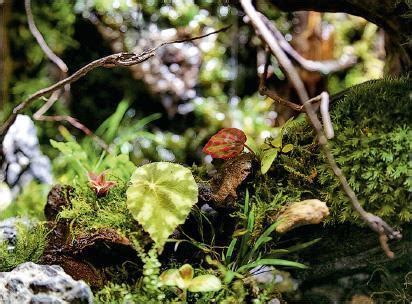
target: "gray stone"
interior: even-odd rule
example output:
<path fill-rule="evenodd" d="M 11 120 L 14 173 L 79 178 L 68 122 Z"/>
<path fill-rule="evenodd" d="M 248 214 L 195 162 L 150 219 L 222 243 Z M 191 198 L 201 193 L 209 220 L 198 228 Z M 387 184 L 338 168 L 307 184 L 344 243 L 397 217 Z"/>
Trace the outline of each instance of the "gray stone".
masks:
<path fill-rule="evenodd" d="M 93 296 L 89 286 L 84 281 L 76 281 L 66 274 L 60 266 L 39 265 L 31 262 L 28 262 L 20 265 L 10 272 L 6 272 L 0 273 L 0 303 L 9 304 L 19 303 L 24 304 L 39 304 L 86 303 L 93 303 Z"/>
<path fill-rule="evenodd" d="M 50 160 L 41 153 L 38 139 L 36 133 L 36 129 L 34 124 L 28 115 L 18 115 L 15 121 L 8 131 L 3 142 L 3 150 L 5 157 L 5 163 L 0 170 L 4 180 L 11 188 L 14 197 L 29 183 L 33 180 L 37 180 L 42 183 L 52 184 L 51 164 Z"/>
<path fill-rule="evenodd" d="M 13 250 L 16 242 L 17 234 L 16 224 L 19 223 L 28 227 L 30 227 L 32 224 L 29 219 L 25 218 L 8 218 L 8 219 L 1 221 L 0 222 L 0 241 L 4 241 L 8 242 L 9 246 L 8 248 L 9 250 Z"/>

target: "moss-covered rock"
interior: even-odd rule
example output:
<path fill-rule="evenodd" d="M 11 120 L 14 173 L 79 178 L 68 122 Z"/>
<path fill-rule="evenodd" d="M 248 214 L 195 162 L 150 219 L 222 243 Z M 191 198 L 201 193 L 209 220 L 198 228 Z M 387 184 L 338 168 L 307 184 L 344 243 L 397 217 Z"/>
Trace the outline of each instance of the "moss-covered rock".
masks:
<path fill-rule="evenodd" d="M 336 136 L 329 144 L 336 160 L 365 209 L 381 217 L 390 223 L 397 226 L 412 221 L 412 207 L 410 203 L 412 195 L 412 168 L 410 158 L 412 147 L 412 131 L 411 124 L 412 102 L 411 98 L 412 82 L 408 77 L 399 79 L 385 79 L 368 82 L 350 89 L 333 104 L 331 114 Z M 311 127 L 305 119 L 297 119 L 285 131 L 285 142 L 293 144 L 295 148 L 289 155 L 284 154 L 276 160 L 269 173 L 271 178 L 265 181 L 267 189 L 261 186 L 257 187 L 257 196 L 268 205 L 260 209 L 271 208 L 276 214 L 278 207 L 293 199 L 300 200 L 314 198 L 326 201 L 331 210 L 330 223 L 345 222 L 358 222 L 358 215 L 353 209 L 348 199 L 323 158 Z"/>

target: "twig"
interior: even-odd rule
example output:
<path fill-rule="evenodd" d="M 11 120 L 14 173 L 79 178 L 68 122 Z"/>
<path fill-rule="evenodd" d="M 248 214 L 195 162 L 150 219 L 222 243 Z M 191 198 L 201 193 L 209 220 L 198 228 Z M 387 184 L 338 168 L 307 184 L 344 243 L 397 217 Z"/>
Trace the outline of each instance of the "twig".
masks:
<path fill-rule="evenodd" d="M 343 190 L 349 198 L 354 208 L 360 215 L 364 222 L 374 231 L 379 235 L 383 249 L 390 257 L 389 251 L 384 246 L 385 242 L 382 242 L 382 235 L 384 235 L 390 239 L 401 239 L 402 237 L 401 233 L 395 230 L 379 217 L 365 211 L 360 204 L 354 192 L 347 181 L 341 170 L 338 166 L 334 158 L 328 145 L 328 142 L 316 113 L 312 106 L 311 99 L 307 102 L 301 101 L 306 112 L 317 134 L 317 138 L 328 163 L 334 174 L 338 178 Z M 262 40 L 270 46 L 270 43 L 276 46 L 276 40 L 272 37 L 268 37 L 268 30 L 264 24 L 261 21 L 258 14 L 252 5 L 251 0 L 240 0 L 241 3 L 245 12 L 249 17 L 252 23 Z M 289 62 L 284 60 L 285 55 L 281 49 L 276 47 L 270 47 L 271 51 L 285 70 L 287 75 L 291 75 L 296 76 Z M 324 99 L 329 96 L 322 94 L 313 99 Z M 291 79 L 292 82 L 296 82 L 296 79 Z M 328 103 L 325 101 L 324 105 Z M 262 30 L 265 34 L 261 33 Z M 266 40 L 267 37 L 269 41 Z"/>
<path fill-rule="evenodd" d="M 139 54 L 122 52 L 114 54 L 95 60 L 81 68 L 68 77 L 48 87 L 42 89 L 32 94 L 14 108 L 12 112 L 5 122 L 0 127 L 0 151 L 2 151 L 2 144 L 5 136 L 8 130 L 16 119 L 17 115 L 21 113 L 26 109 L 37 99 L 61 88 L 67 84 L 75 82 L 96 68 L 101 67 L 111 68 L 116 66 L 125 67 L 135 65 L 145 61 L 154 56 L 155 56 L 157 50 L 162 47 L 170 44 L 196 40 L 227 30 L 230 26 L 211 32 L 207 34 L 183 40 L 176 40 L 162 43 Z"/>
<path fill-rule="evenodd" d="M 352 66 L 357 62 L 357 57 L 345 54 L 337 60 L 333 60 L 317 61 L 307 59 L 300 55 L 290 44 L 284 37 L 283 35 L 276 27 L 267 17 L 260 13 L 258 14 L 265 24 L 270 30 L 274 36 L 277 40 L 281 48 L 288 54 L 300 65 L 305 69 L 309 71 L 316 72 L 320 72 L 324 74 L 328 74 L 346 69 Z"/>
<path fill-rule="evenodd" d="M 309 99 L 309 97 L 305 87 L 298 73 L 290 60 L 282 50 L 274 36 L 261 19 L 259 15 L 253 6 L 250 0 L 240 0 L 241 4 L 246 14 L 250 19 L 250 21 L 258 35 L 267 44 L 271 51 L 274 55 L 290 80 L 298 95 L 301 102 L 303 102 Z"/>
<path fill-rule="evenodd" d="M 61 90 L 57 90 L 53 92 L 49 99 L 45 98 L 46 103 L 42 106 L 33 114 L 33 118 L 38 121 L 66 121 L 76 128 L 84 132 L 88 136 L 89 136 L 99 145 L 110 154 L 108 145 L 104 141 L 76 119 L 70 116 L 64 115 L 47 116 L 45 114 L 58 100 L 64 90 L 68 91 L 70 87 L 68 83 Z M 60 81 L 61 80 L 67 77 L 68 68 L 64 61 L 60 58 L 50 49 L 42 35 L 35 24 L 33 15 L 31 9 L 31 0 L 25 0 L 25 7 L 29 28 L 32 34 L 35 38 L 40 47 L 48 59 L 49 58 L 61 71 Z"/>
<path fill-rule="evenodd" d="M 25 0 L 24 5 L 25 3 L 25 8 L 29 27 L 30 31 L 37 41 L 39 45 L 45 54 L 50 60 L 56 64 L 63 73 L 67 74 L 68 70 L 67 66 L 49 47 L 40 32 L 35 25 L 33 15 L 31 9 L 30 0 Z"/>
<path fill-rule="evenodd" d="M 329 100 L 329 95 L 327 92 L 323 92 L 320 94 L 321 98 L 320 107 L 320 111 L 322 119 L 323 127 L 327 139 L 332 139 L 334 136 L 334 132 L 329 112 L 329 104 L 330 98 Z"/>
<path fill-rule="evenodd" d="M 267 74 L 270 56 L 269 50 L 267 50 L 265 62 L 264 66 L 264 70 L 260 78 L 259 87 L 259 93 L 264 96 L 267 96 L 276 102 L 292 109 L 299 112 L 306 112 L 305 104 L 299 105 L 281 98 L 274 92 L 268 89 L 266 85 Z M 330 139 L 334 137 L 334 132 L 329 112 L 329 96 L 325 91 L 323 93 L 304 102 L 314 105 L 320 101 L 320 110 L 325 132 L 327 138 Z"/>
<path fill-rule="evenodd" d="M 266 82 L 268 70 L 270 55 L 271 54 L 268 49 L 266 52 L 266 57 L 264 65 L 264 70 L 260 78 L 259 89 L 259 94 L 263 96 L 267 96 L 277 103 L 290 108 L 293 110 L 300 112 L 302 111 L 302 106 L 300 106 L 292 102 L 286 100 L 280 97 L 275 93 L 267 88 L 266 86 Z"/>

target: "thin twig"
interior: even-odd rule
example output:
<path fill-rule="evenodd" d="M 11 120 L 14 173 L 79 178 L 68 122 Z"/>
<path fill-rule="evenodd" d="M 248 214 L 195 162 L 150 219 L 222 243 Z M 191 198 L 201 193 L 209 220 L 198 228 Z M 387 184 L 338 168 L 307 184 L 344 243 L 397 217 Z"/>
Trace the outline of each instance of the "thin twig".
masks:
<path fill-rule="evenodd" d="M 54 91 L 49 98 L 45 98 L 46 103 L 39 108 L 33 115 L 33 118 L 38 121 L 66 121 L 74 127 L 84 132 L 88 136 L 89 136 L 100 146 L 110 154 L 109 148 L 105 141 L 96 135 L 83 124 L 73 117 L 65 115 L 45 115 L 46 112 L 57 102 L 64 91 L 69 91 L 71 85 L 67 84 L 62 89 Z M 29 28 L 46 57 L 52 61 L 61 71 L 60 81 L 67 77 L 68 68 L 64 61 L 53 52 L 47 44 L 44 38 L 38 29 L 35 24 L 33 15 L 31 9 L 31 0 L 25 0 L 25 7 Z"/>
<path fill-rule="evenodd" d="M 334 136 L 334 132 L 330 116 L 329 109 L 329 102 L 330 100 L 329 95 L 327 92 L 323 92 L 320 94 L 321 98 L 320 107 L 320 111 L 322 119 L 323 127 L 327 139 L 332 139 Z"/>
<path fill-rule="evenodd" d="M 261 19 L 259 15 L 253 6 L 251 0 L 240 0 L 241 4 L 246 14 L 250 19 L 250 21 L 258 35 L 268 46 L 283 69 L 290 80 L 298 95 L 301 102 L 303 102 L 309 99 L 309 96 L 303 83 L 298 73 L 290 60 L 283 51 L 279 44 L 274 36 Z"/>
<path fill-rule="evenodd" d="M 327 137 L 326 137 L 321 124 L 312 105 L 311 99 L 307 101 L 309 102 L 301 101 L 306 112 L 317 134 L 317 138 L 323 153 L 329 166 L 340 183 L 343 190 L 349 198 L 354 208 L 360 215 L 364 222 L 374 231 L 380 236 L 381 244 L 385 244 L 382 240 L 384 235 L 391 239 L 401 239 L 402 237 L 401 233 L 395 230 L 379 217 L 365 211 L 360 204 L 355 193 L 350 186 L 346 178 L 337 164 L 328 145 Z M 242 0 L 240 1 L 245 12 L 251 20 L 251 22 L 258 34 L 265 43 L 268 44 L 272 52 L 289 77 L 291 75 L 296 76 L 289 62 L 284 60 L 285 55 L 281 49 L 276 47 L 270 47 L 270 44 L 276 46 L 276 39 L 273 37 L 268 37 L 268 30 L 264 24 L 260 22 L 259 14 L 257 13 L 250 0 Z M 322 94 L 314 98 L 316 100 L 328 98 L 328 94 Z M 382 245 L 384 251 L 389 255 L 390 250 Z M 296 79 L 291 79 L 292 82 L 296 82 Z M 267 37 L 269 41 L 266 40 Z"/>
<path fill-rule="evenodd" d="M 290 56 L 301 66 L 306 70 L 314 72 L 320 72 L 324 74 L 328 74 L 346 69 L 352 66 L 357 62 L 357 57 L 346 54 L 342 56 L 337 60 L 332 60 L 316 61 L 307 59 L 300 55 L 290 44 L 283 35 L 276 27 L 267 17 L 260 13 L 258 14 L 265 24 L 270 30 L 274 36 L 277 40 L 281 48 Z"/>
<path fill-rule="evenodd" d="M 31 9 L 30 0 L 25 0 L 24 5 L 25 3 L 25 8 L 29 27 L 30 31 L 37 41 L 39 45 L 47 57 L 58 66 L 61 71 L 66 74 L 68 72 L 68 68 L 61 58 L 60 58 L 50 49 L 39 30 L 37 28 L 34 21 L 33 15 Z"/>
<path fill-rule="evenodd" d="M 12 112 L 5 122 L 0 127 L 0 149 L 2 152 L 2 143 L 7 132 L 15 120 L 18 114 L 22 113 L 26 109 L 36 100 L 39 98 L 57 90 L 68 84 L 75 82 L 93 70 L 99 67 L 103 67 L 110 68 L 119 66 L 122 67 L 126 67 L 138 64 L 143 62 L 154 56 L 155 56 L 157 50 L 166 45 L 176 43 L 181 43 L 187 41 L 191 41 L 199 39 L 227 30 L 230 27 L 226 27 L 207 34 L 183 40 L 176 40 L 162 43 L 139 54 L 122 52 L 110 55 L 93 61 L 78 70 L 68 77 L 48 87 L 42 89 L 32 94 L 14 108 Z"/>
<path fill-rule="evenodd" d="M 268 70 L 270 56 L 271 54 L 269 50 L 266 50 L 266 56 L 264 66 L 264 70 L 260 78 L 259 87 L 259 94 L 263 96 L 267 96 L 277 103 L 290 108 L 293 110 L 300 112 L 302 111 L 302 106 L 286 100 L 280 97 L 275 93 L 267 88 L 266 86 L 266 82 Z"/>

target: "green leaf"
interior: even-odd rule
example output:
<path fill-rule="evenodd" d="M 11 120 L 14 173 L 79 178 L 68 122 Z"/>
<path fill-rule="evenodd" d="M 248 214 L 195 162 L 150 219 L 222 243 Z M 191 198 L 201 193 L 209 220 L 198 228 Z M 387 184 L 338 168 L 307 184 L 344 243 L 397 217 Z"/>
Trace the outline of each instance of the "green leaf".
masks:
<path fill-rule="evenodd" d="M 178 269 L 169 269 L 165 271 L 159 276 L 159 279 L 164 285 L 169 286 L 175 286 L 180 285 L 180 281 L 182 281 L 182 279 L 181 277 Z"/>
<path fill-rule="evenodd" d="M 170 234 L 176 229 L 178 225 L 183 224 L 193 205 L 195 205 L 198 199 L 198 188 L 196 183 L 190 170 L 180 165 L 166 162 L 157 162 L 144 165 L 136 169 L 131 178 L 131 185 L 127 190 L 127 206 L 133 217 L 141 224 L 144 229 L 151 237 L 156 244 L 159 250 L 161 250 Z"/>
<path fill-rule="evenodd" d="M 280 266 L 286 266 L 300 268 L 304 269 L 308 267 L 307 266 L 303 264 L 297 262 L 280 259 L 261 259 L 256 261 L 249 264 L 243 266 L 238 269 L 238 272 L 241 272 L 245 270 L 253 268 L 257 266 L 265 265 Z"/>
<path fill-rule="evenodd" d="M 273 238 L 269 237 L 269 235 L 274 231 L 279 224 L 281 222 L 277 221 L 269 226 L 261 235 L 257 240 L 253 248 L 252 252 L 252 256 L 258 250 L 260 246 L 268 242 Z"/>
<path fill-rule="evenodd" d="M 279 150 L 276 148 L 272 148 L 262 152 L 261 163 L 261 170 L 262 174 L 266 174 L 273 162 L 276 158 Z"/>
<path fill-rule="evenodd" d="M 293 150 L 294 147 L 293 144 L 286 144 L 282 149 L 282 153 L 287 153 Z"/>
<path fill-rule="evenodd" d="M 237 242 L 237 240 L 235 237 L 231 242 L 227 250 L 226 257 L 226 263 L 230 263 L 234 248 Z"/>
<path fill-rule="evenodd" d="M 86 153 L 78 143 L 74 141 L 66 142 L 58 142 L 50 139 L 50 144 L 61 152 L 70 164 L 74 169 L 80 178 L 86 179 L 87 173 L 90 169 L 85 167 L 84 163 L 87 163 L 88 158 Z"/>
<path fill-rule="evenodd" d="M 275 138 L 271 140 L 270 144 L 274 147 L 280 149 L 282 146 L 282 139 L 283 135 L 282 128 L 281 130 Z"/>
<path fill-rule="evenodd" d="M 188 289 L 191 292 L 205 292 L 218 291 L 222 288 L 222 284 L 220 279 L 217 277 L 213 275 L 201 275 L 196 277 L 192 280 Z"/>
<path fill-rule="evenodd" d="M 194 274 L 194 270 L 192 266 L 189 264 L 183 264 L 179 269 L 180 276 L 181 276 L 183 280 L 188 281 L 189 281 L 193 278 Z"/>

